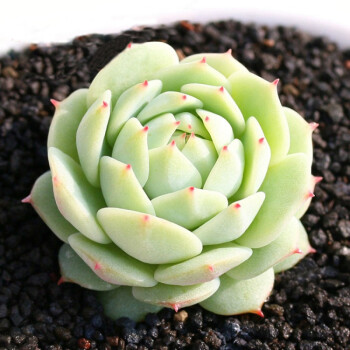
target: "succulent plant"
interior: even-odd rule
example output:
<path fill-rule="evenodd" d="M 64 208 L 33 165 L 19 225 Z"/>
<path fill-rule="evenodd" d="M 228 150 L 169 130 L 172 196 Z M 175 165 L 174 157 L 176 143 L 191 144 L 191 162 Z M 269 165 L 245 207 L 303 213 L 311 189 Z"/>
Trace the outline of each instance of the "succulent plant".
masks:
<path fill-rule="evenodd" d="M 307 123 L 297 112 L 281 106 L 277 91 L 278 80 L 271 83 L 251 73 L 231 56 L 231 52 L 196 54 L 179 61 L 175 50 L 165 43 L 151 42 L 130 45 L 99 72 L 88 89 L 77 90 L 62 102 L 52 101 L 56 108 L 48 136 L 48 154 L 50 170 L 37 179 L 30 195 L 23 202 L 30 202 L 50 228 L 64 243 L 58 255 L 62 277 L 60 282 L 72 282 L 97 291 L 108 315 L 115 318 L 125 316 L 140 319 L 148 312 L 154 312 L 163 307 L 180 308 L 198 303 L 204 308 L 218 314 L 229 315 L 249 312 L 261 314 L 261 306 L 273 288 L 274 274 L 291 267 L 312 250 L 300 218 L 309 206 L 315 185 L 320 179 L 311 175 L 312 151 L 312 132 L 317 125 Z"/>

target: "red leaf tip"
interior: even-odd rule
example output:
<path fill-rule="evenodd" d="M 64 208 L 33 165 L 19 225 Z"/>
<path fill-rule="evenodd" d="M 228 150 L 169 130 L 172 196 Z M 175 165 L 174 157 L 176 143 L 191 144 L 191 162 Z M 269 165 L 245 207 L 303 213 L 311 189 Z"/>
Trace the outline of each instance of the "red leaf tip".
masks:
<path fill-rule="evenodd" d="M 60 277 L 60 278 L 57 282 L 57 284 L 58 286 L 65 282 L 64 278 L 62 277 L 64 276 Z"/>
<path fill-rule="evenodd" d="M 207 122 L 208 122 L 210 118 L 207 116 L 205 118 L 206 123 Z"/>
<path fill-rule="evenodd" d="M 32 198 L 30 193 L 29 195 L 21 200 L 22 203 L 28 203 L 32 204 Z"/>
<path fill-rule="evenodd" d="M 227 145 L 222 148 L 223 151 L 227 151 L 228 150 L 228 146 Z"/>
<path fill-rule="evenodd" d="M 187 99 L 187 95 L 182 95 L 182 100 L 186 100 Z"/>
<path fill-rule="evenodd" d="M 236 203 L 234 206 L 234 208 L 238 209 L 242 206 L 238 203 Z"/>
<path fill-rule="evenodd" d="M 149 215 L 144 215 L 143 218 L 144 221 L 146 222 L 150 220 L 150 219 Z"/>
<path fill-rule="evenodd" d="M 258 138 L 260 139 L 258 140 L 261 145 L 264 141 L 265 139 L 263 136 L 262 138 Z"/>
<path fill-rule="evenodd" d="M 226 54 L 231 55 L 232 55 L 232 49 L 231 48 L 227 50 L 226 53 Z"/>
<path fill-rule="evenodd" d="M 263 318 L 264 318 L 264 314 L 263 313 L 260 309 L 256 310 L 252 311 L 252 313 L 253 313 Z"/>
<path fill-rule="evenodd" d="M 149 130 L 149 126 L 145 126 L 143 129 L 144 132 L 147 132 Z"/>
<path fill-rule="evenodd" d="M 192 129 L 192 125 L 190 124 L 188 124 L 188 129 Z"/>
<path fill-rule="evenodd" d="M 272 85 L 277 86 L 279 82 L 279 79 L 275 79 L 272 83 Z"/>
<path fill-rule="evenodd" d="M 127 46 L 127 47 L 129 50 L 132 46 L 132 42 L 130 42 Z"/>
<path fill-rule="evenodd" d="M 213 265 L 208 265 L 208 269 L 210 272 L 214 272 L 214 268 Z"/>
<path fill-rule="evenodd" d="M 176 121 L 175 124 L 176 126 L 180 125 L 180 121 Z"/>
<path fill-rule="evenodd" d="M 141 84 L 146 87 L 148 86 L 148 81 L 146 80 Z"/>
<path fill-rule="evenodd" d="M 219 89 L 220 92 L 224 92 L 224 87 L 222 85 Z"/>
<path fill-rule="evenodd" d="M 205 56 L 201 59 L 200 63 L 206 63 L 206 57 Z"/>
<path fill-rule="evenodd" d="M 170 144 L 171 147 L 174 147 L 176 143 L 174 139 Z"/>
<path fill-rule="evenodd" d="M 195 189 L 192 185 L 190 188 L 189 186 L 189 190 L 190 192 L 194 192 L 194 188 Z"/>
<path fill-rule="evenodd" d="M 323 179 L 323 177 L 319 176 L 315 176 L 314 179 L 315 184 L 316 184 L 322 181 Z"/>
<path fill-rule="evenodd" d="M 131 164 L 127 164 L 125 168 L 126 170 L 130 170 L 131 168 Z"/>
<path fill-rule="evenodd" d="M 50 99 L 50 101 L 55 108 L 57 108 L 59 106 L 60 102 L 54 99 Z"/>
<path fill-rule="evenodd" d="M 100 270 L 101 268 L 101 266 L 97 261 L 94 267 L 94 270 Z"/>
<path fill-rule="evenodd" d="M 315 249 L 312 247 L 309 248 L 309 253 L 313 254 L 317 252 L 316 249 Z"/>
<path fill-rule="evenodd" d="M 315 194 L 313 192 L 309 191 L 306 196 L 307 198 L 311 198 L 315 197 Z"/>
<path fill-rule="evenodd" d="M 108 104 L 105 100 L 104 102 L 103 100 L 102 105 L 104 108 L 108 107 Z"/>
<path fill-rule="evenodd" d="M 293 252 L 293 254 L 302 254 L 303 253 L 301 249 L 300 248 L 296 248 Z"/>
<path fill-rule="evenodd" d="M 174 312 L 178 312 L 180 305 L 176 303 L 172 304 L 171 303 L 171 307 L 176 311 Z"/>

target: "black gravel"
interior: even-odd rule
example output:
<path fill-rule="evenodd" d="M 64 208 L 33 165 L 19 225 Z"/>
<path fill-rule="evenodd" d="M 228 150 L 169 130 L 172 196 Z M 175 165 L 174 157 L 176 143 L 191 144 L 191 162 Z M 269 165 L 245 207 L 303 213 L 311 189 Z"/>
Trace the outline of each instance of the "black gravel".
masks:
<path fill-rule="evenodd" d="M 333 43 L 324 37 L 315 37 L 291 28 L 248 25 L 233 21 L 201 25 L 185 22 L 155 29 L 146 27 L 140 31 L 128 31 L 120 35 L 96 35 L 79 37 L 69 44 L 44 47 L 33 45 L 21 52 L 11 52 L 0 59 L 0 349 L 43 349 L 52 350 L 75 349 L 162 349 L 291 349 L 350 349 L 350 161 L 350 50 L 341 50 Z M 20 200 L 28 194 L 35 179 L 48 168 L 46 153 L 46 139 L 53 109 L 49 102 L 50 98 L 61 100 L 75 89 L 88 86 L 92 78 L 103 65 L 130 41 L 139 42 L 149 40 L 167 41 L 176 48 L 180 56 L 206 51 L 221 52 L 231 48 L 234 55 L 250 69 L 271 81 L 278 77 L 282 80 L 279 86 L 282 103 L 295 109 L 305 116 L 307 120 L 317 122 L 321 125 L 314 135 L 315 152 L 312 173 L 325 179 L 316 189 L 316 197 L 303 220 L 317 253 L 304 259 L 297 267 L 278 276 L 273 294 L 263 308 L 266 317 L 262 319 L 254 315 L 231 317 L 216 316 L 195 306 L 176 313 L 168 309 L 147 316 L 144 322 L 136 324 L 127 318 L 113 321 L 105 317 L 93 293 L 71 284 L 56 285 L 59 275 L 56 252 L 61 244 L 37 216 L 30 206 L 21 204 Z"/>

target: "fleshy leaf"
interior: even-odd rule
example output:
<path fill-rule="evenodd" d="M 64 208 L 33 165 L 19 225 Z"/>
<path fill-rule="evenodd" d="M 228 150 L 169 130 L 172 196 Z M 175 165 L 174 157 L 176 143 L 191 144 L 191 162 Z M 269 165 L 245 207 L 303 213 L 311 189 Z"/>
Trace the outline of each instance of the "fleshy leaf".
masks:
<path fill-rule="evenodd" d="M 220 153 L 222 148 L 232 142 L 234 135 L 231 127 L 227 120 L 219 115 L 202 109 L 197 109 L 196 111 L 198 115 L 199 115 L 203 122 L 205 127 L 209 133 L 214 144 L 218 154 Z"/>
<path fill-rule="evenodd" d="M 173 308 L 176 311 L 181 308 L 193 305 L 206 299 L 215 293 L 219 289 L 220 281 L 218 278 L 204 283 L 188 286 L 176 286 L 163 284 L 159 283 L 154 287 L 149 288 L 135 287 L 132 290 L 133 296 L 138 300 L 148 303 L 165 307 Z"/>
<path fill-rule="evenodd" d="M 97 291 L 107 291 L 118 288 L 118 286 L 109 283 L 99 278 L 85 263 L 79 256 L 70 246 L 69 244 L 64 244 L 60 248 L 58 257 L 60 269 L 62 277 L 62 282 L 70 282 L 75 283 L 85 288 Z"/>
<path fill-rule="evenodd" d="M 145 125 L 149 127 L 148 134 L 148 149 L 151 149 L 163 146 L 167 144 L 177 127 L 178 126 L 173 114 L 169 113 L 164 114 L 159 116 L 153 119 Z"/>
<path fill-rule="evenodd" d="M 232 243 L 227 243 L 225 244 L 205 247 L 200 255 L 177 264 L 169 265 L 161 265 L 156 269 L 154 277 L 158 281 L 162 283 L 174 285 L 191 285 L 209 281 L 220 276 L 234 267 L 242 263 L 250 257 L 253 251 L 249 248 L 239 246 Z"/>
<path fill-rule="evenodd" d="M 132 294 L 132 288 L 122 286 L 120 288 L 105 292 L 98 292 L 98 298 L 102 305 L 104 309 L 104 313 L 113 320 L 116 320 L 122 317 L 127 317 L 135 321 L 139 321 L 143 320 L 147 313 L 155 313 L 161 310 L 162 307 L 141 302 L 134 298 Z"/>
<path fill-rule="evenodd" d="M 239 266 L 226 273 L 232 278 L 240 280 L 241 279 L 249 279 L 259 275 L 273 266 L 286 257 L 298 252 L 299 229 L 300 223 L 296 218 L 292 218 L 285 229 L 283 231 L 273 242 L 261 248 L 253 249 L 253 253 L 251 257 Z"/>
<path fill-rule="evenodd" d="M 55 199 L 58 208 L 61 213 L 76 229 L 87 237 L 99 243 L 109 243 L 110 240 L 98 223 L 96 219 L 96 212 L 102 207 L 106 207 L 100 190 L 94 187 L 87 181 L 79 164 L 59 150 L 53 147 L 48 150 L 49 161 L 52 174 L 53 187 Z"/>
<path fill-rule="evenodd" d="M 213 217 L 227 207 L 227 198 L 219 192 L 208 191 L 192 187 L 181 190 L 165 194 L 153 199 L 152 203 L 156 213 L 156 216 L 175 223 L 190 230 L 194 229 Z"/>
<path fill-rule="evenodd" d="M 274 273 L 272 268 L 262 274 L 254 278 L 247 280 L 235 280 L 226 275 L 220 277 L 221 282 L 220 286 L 216 293 L 211 297 L 200 303 L 200 305 L 205 309 L 220 315 L 233 315 L 245 313 L 261 313 L 261 309 L 262 305 L 272 290 L 274 282 Z"/>
<path fill-rule="evenodd" d="M 201 101 L 193 97 L 179 92 L 172 91 L 168 91 L 161 94 L 156 97 L 141 111 L 137 117 L 141 123 L 146 123 L 155 117 L 161 114 L 168 113 L 173 113 L 173 114 L 187 110 L 192 110 L 198 108 L 202 108 L 203 104 Z"/>
<path fill-rule="evenodd" d="M 247 71 L 247 69 L 242 64 L 232 57 L 231 50 L 226 51 L 228 52 L 222 53 L 201 53 L 188 56 L 181 60 L 180 64 L 205 60 L 207 64 L 208 64 L 226 77 L 229 77 L 233 73 L 240 70 Z"/>
<path fill-rule="evenodd" d="M 186 133 L 179 131 L 175 131 L 173 135 L 170 140 L 170 141 L 174 141 L 176 146 L 179 150 L 183 150 L 186 144 L 188 136 Z"/>
<path fill-rule="evenodd" d="M 108 207 L 114 207 L 133 210 L 154 215 L 155 213 L 153 206 L 136 177 L 131 166 L 121 162 L 113 158 L 105 156 L 101 160 L 100 164 L 101 184 L 102 192 Z"/>
<path fill-rule="evenodd" d="M 114 145 L 112 153 L 112 157 L 126 164 L 130 164 L 142 188 L 148 179 L 149 171 L 149 158 L 147 140 L 147 128 L 144 128 L 136 118 L 132 118 L 127 121 L 118 136 Z"/>
<path fill-rule="evenodd" d="M 191 83 L 198 83 L 219 86 L 223 86 L 230 91 L 230 85 L 225 77 L 219 72 L 204 62 L 190 62 L 188 63 L 181 64 L 174 66 L 165 68 L 155 73 L 154 78 L 159 79 L 163 82 L 163 91 L 180 91 L 181 87 L 186 84 Z"/>
<path fill-rule="evenodd" d="M 278 273 L 285 270 L 289 269 L 295 265 L 308 254 L 314 251 L 309 242 L 307 233 L 301 222 L 298 219 L 298 248 L 300 249 L 300 253 L 289 256 L 274 266 L 274 269 L 275 273 Z"/>
<path fill-rule="evenodd" d="M 234 195 L 233 200 L 242 199 L 256 192 L 260 187 L 266 175 L 271 157 L 271 151 L 259 124 L 255 118 L 252 117 L 247 120 L 246 127 L 242 140 L 244 150 L 245 166 L 241 185 L 238 190 Z"/>
<path fill-rule="evenodd" d="M 283 159 L 288 152 L 290 143 L 288 124 L 278 97 L 277 89 L 276 85 L 265 80 L 249 72 L 240 71 L 232 74 L 229 78 L 232 89 L 231 94 L 241 111 L 246 121 L 249 117 L 253 116 L 257 119 L 264 133 L 271 150 L 271 164 L 274 164 Z"/>
<path fill-rule="evenodd" d="M 76 147 L 76 133 L 79 125 L 87 109 L 86 101 L 88 89 L 79 89 L 71 94 L 64 100 L 60 102 L 56 108 L 56 110 L 50 126 L 47 145 L 48 148 L 53 147 L 57 148 L 74 159 L 76 162 L 79 159 Z"/>
<path fill-rule="evenodd" d="M 162 84 L 160 80 L 155 80 L 151 81 L 147 81 L 135 85 L 124 91 L 117 101 L 113 109 L 107 129 L 106 137 L 109 144 L 112 147 L 123 125 L 131 118 L 136 116 L 145 105 L 161 92 Z"/>
<path fill-rule="evenodd" d="M 145 264 L 127 255 L 123 251 L 113 244 L 99 244 L 88 239 L 83 235 L 79 233 L 69 236 L 69 243 L 72 248 L 97 276 L 109 283 L 119 285 L 151 287 L 157 284 L 153 277 L 155 268 L 149 264 Z"/>
<path fill-rule="evenodd" d="M 238 189 L 242 181 L 244 166 L 244 152 L 242 144 L 239 139 L 234 139 L 228 146 L 224 146 L 221 151 L 217 160 L 208 176 L 207 180 L 204 184 L 203 189 L 221 192 L 227 197 L 231 197 Z"/>
<path fill-rule="evenodd" d="M 148 180 L 144 187 L 144 189 L 150 198 L 154 198 L 164 194 L 180 190 L 190 186 L 201 188 L 202 184 L 201 175 L 193 164 L 182 154 L 173 141 L 171 144 L 150 150 L 149 154 L 150 164 L 150 171 Z"/>
<path fill-rule="evenodd" d="M 241 136 L 244 130 L 245 126 L 245 121 L 243 116 L 240 110 L 235 102 L 227 91 L 227 90 L 222 87 L 194 83 L 192 84 L 188 84 L 181 87 L 181 92 L 185 93 L 197 98 L 202 101 L 204 105 L 204 109 L 218 114 L 227 120 L 231 126 L 234 134 L 237 137 Z"/>
<path fill-rule="evenodd" d="M 253 248 L 259 248 L 268 244 L 278 237 L 281 234 L 285 227 L 306 199 L 309 184 L 310 174 L 310 170 L 308 166 L 308 160 L 304 154 L 299 153 L 297 154 L 289 155 L 279 163 L 270 167 L 263 183 L 259 190 L 266 194 L 265 200 L 259 212 L 252 223 L 243 236 L 241 236 L 236 242 L 241 245 Z"/>
<path fill-rule="evenodd" d="M 107 145 L 105 139 L 106 128 L 109 120 L 110 112 L 111 92 L 107 90 L 93 103 L 84 116 L 77 130 L 76 139 L 78 154 L 80 163 L 86 177 L 91 184 L 96 187 L 100 187 L 99 174 L 99 162 L 101 157 L 107 153 Z"/>
<path fill-rule="evenodd" d="M 182 153 L 186 156 L 197 169 L 202 177 L 202 181 L 205 182 L 216 161 L 218 157 L 215 147 L 212 141 L 206 140 L 191 134 L 186 143 L 182 149 Z"/>
<path fill-rule="evenodd" d="M 177 129 L 185 132 L 190 134 L 193 133 L 206 139 L 210 139 L 210 136 L 208 132 L 204 126 L 201 120 L 193 114 L 189 112 L 183 112 L 175 115 L 175 119 L 180 123 L 177 128 Z"/>
<path fill-rule="evenodd" d="M 133 211 L 116 208 L 104 208 L 99 211 L 97 215 L 99 221 L 115 244 L 128 254 L 141 261 L 151 264 L 158 264 L 178 262 L 192 257 L 198 255 L 202 249 L 202 245 L 199 239 L 191 232 L 180 226 L 163 219 Z"/>
<path fill-rule="evenodd" d="M 88 105 L 91 105 L 101 93 L 107 89 L 112 90 L 112 103 L 113 105 L 124 91 L 130 87 L 145 80 L 149 80 L 154 73 L 164 68 L 178 64 L 178 57 L 174 49 L 170 46 L 161 42 L 149 42 L 141 44 L 133 44 L 118 55 L 104 68 L 99 72 L 92 82 L 89 89 L 87 99 Z"/>
<path fill-rule="evenodd" d="M 247 229 L 254 219 L 263 203 L 266 195 L 262 192 L 259 192 L 232 204 L 213 218 L 201 226 L 193 232 L 201 240 L 203 245 L 218 244 L 228 242 L 236 239 L 242 235 Z"/>
<path fill-rule="evenodd" d="M 52 176 L 50 170 L 41 175 L 36 181 L 32 189 L 30 196 L 30 202 L 38 214 L 51 230 L 58 238 L 67 243 L 69 236 L 77 231 L 62 215 L 58 209 L 55 200 L 53 190 L 52 180 Z"/>
<path fill-rule="evenodd" d="M 312 133 L 313 129 L 310 124 L 306 122 L 302 116 L 295 111 L 286 107 L 282 107 L 287 120 L 290 133 L 290 146 L 288 154 L 300 153 L 304 153 L 307 157 L 310 167 L 312 164 L 313 153 L 312 138 Z"/>

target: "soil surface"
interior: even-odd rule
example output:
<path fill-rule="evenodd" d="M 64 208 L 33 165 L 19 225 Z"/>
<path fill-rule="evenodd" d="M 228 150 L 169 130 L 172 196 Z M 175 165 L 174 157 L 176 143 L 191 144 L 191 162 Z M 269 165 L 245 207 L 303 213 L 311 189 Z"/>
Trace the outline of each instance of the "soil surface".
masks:
<path fill-rule="evenodd" d="M 79 37 L 69 44 L 44 47 L 33 45 L 21 52 L 11 52 L 0 59 L 0 349 L 45 349 L 50 350 L 73 349 L 202 349 L 302 349 L 350 349 L 350 151 L 350 50 L 341 50 L 333 43 L 323 37 L 315 37 L 291 28 L 248 25 L 233 21 L 225 21 L 201 25 L 185 22 L 169 26 L 126 31 L 121 35 L 96 35 Z M 139 42 L 162 39 L 174 46 L 181 57 L 200 52 L 223 52 L 231 48 L 234 56 L 250 69 L 270 81 L 280 77 L 279 91 L 282 103 L 297 110 L 308 120 L 321 124 L 314 134 L 314 153 L 313 174 L 325 178 L 315 189 L 316 196 L 303 220 L 316 253 L 307 257 L 295 268 L 277 276 L 274 291 L 263 309 L 265 319 L 254 315 L 231 317 L 216 316 L 196 306 L 177 312 L 165 309 L 157 314 L 149 314 L 144 322 L 136 324 L 128 319 L 108 320 L 93 293 L 68 283 L 58 286 L 59 272 L 57 262 L 57 253 L 60 243 L 39 218 L 30 206 L 19 201 L 28 194 L 36 178 L 47 169 L 46 138 L 54 109 L 48 99 L 62 100 L 75 89 L 87 86 L 98 70 L 131 41 Z"/>

